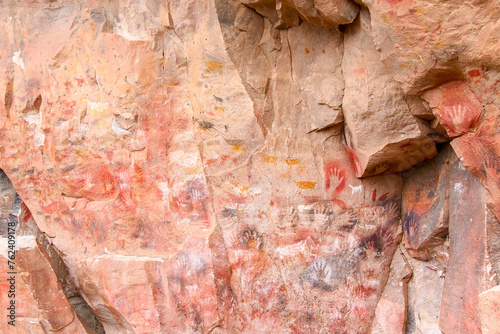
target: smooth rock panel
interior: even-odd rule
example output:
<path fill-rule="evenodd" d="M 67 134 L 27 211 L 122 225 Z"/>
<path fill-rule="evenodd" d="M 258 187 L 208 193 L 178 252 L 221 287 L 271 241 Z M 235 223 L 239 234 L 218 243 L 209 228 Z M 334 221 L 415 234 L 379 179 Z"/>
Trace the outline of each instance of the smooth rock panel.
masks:
<path fill-rule="evenodd" d="M 451 160 L 450 197 L 450 207 L 455 208 L 450 213 L 449 231 L 450 235 L 450 257 L 446 272 L 441 305 L 440 322 L 440 328 L 445 334 L 452 333 L 481 333 L 481 322 L 479 312 L 478 296 L 485 289 L 484 274 L 485 270 L 486 240 L 486 204 L 484 198 L 484 191 L 478 179 L 465 168 L 458 158 Z"/>
<path fill-rule="evenodd" d="M 345 88 L 343 104 L 346 138 L 353 151 L 352 155 L 357 167 L 357 177 L 367 176 L 390 172 L 397 172 L 405 170 L 417 163 L 433 157 L 436 153 L 434 141 L 427 135 L 432 132 L 425 122 L 413 116 L 410 111 L 403 92 L 380 60 L 380 56 L 373 43 L 373 36 L 370 26 L 370 14 L 366 9 L 362 9 L 356 21 L 347 27 L 344 39 L 344 59 L 341 67 L 345 77 Z"/>

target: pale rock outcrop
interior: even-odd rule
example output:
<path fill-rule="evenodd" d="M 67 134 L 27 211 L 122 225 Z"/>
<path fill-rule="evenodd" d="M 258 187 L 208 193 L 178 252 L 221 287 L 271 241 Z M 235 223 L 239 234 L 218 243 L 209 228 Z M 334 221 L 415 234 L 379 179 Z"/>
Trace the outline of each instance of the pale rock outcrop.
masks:
<path fill-rule="evenodd" d="M 449 231 L 450 235 L 450 244 L 449 261 L 446 271 L 446 276 L 444 284 L 439 323 L 441 330 L 445 333 L 481 333 L 481 325 L 478 304 L 478 296 L 484 289 L 484 273 L 486 269 L 485 257 L 486 253 L 486 218 L 487 210 L 484 198 L 484 192 L 478 179 L 467 170 L 456 157 L 450 164 L 451 173 L 450 206 L 454 208 L 450 213 Z"/>
<path fill-rule="evenodd" d="M 500 263 L 498 255 L 500 223 L 486 206 L 486 195 L 479 179 L 466 169 L 449 145 L 445 146 L 437 157 L 404 173 L 402 218 L 404 229 L 403 245 L 408 253 L 408 262 L 413 271 L 408 290 L 408 324 L 405 330 L 409 333 L 429 332 L 458 333 L 481 333 L 480 306 L 478 297 L 483 291 L 498 285 L 498 267 Z"/>
<path fill-rule="evenodd" d="M 346 138 L 352 150 L 352 158 L 357 168 L 356 172 L 358 177 L 384 173 L 404 171 L 422 160 L 431 158 L 437 153 L 434 142 L 428 135 L 433 132 L 424 121 L 413 116 L 409 109 L 411 105 L 406 102 L 404 93 L 380 60 L 380 56 L 373 44 L 370 23 L 370 14 L 366 9 L 362 9 L 356 21 L 347 27 L 344 39 L 344 57 L 342 68 L 345 78 L 345 88 L 343 104 Z"/>

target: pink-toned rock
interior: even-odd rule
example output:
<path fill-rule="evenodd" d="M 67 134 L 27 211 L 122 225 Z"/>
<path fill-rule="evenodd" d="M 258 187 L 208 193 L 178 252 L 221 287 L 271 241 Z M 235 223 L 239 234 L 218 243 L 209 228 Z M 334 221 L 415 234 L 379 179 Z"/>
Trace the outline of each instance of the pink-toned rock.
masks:
<path fill-rule="evenodd" d="M 449 209 L 450 175 L 449 164 L 452 157 L 456 159 L 456 155 L 452 151 L 451 146 L 446 145 L 439 153 L 436 157 L 413 168 L 403 174 L 403 195 L 402 214 L 404 230 L 404 237 L 405 244 L 411 256 L 426 260 L 433 251 L 433 248 L 442 244 L 448 235 Z"/>
<path fill-rule="evenodd" d="M 376 311 L 376 315 L 371 333 L 375 334 L 405 333 L 407 319 L 408 283 L 413 275 L 413 271 L 409 265 L 406 258 L 401 249 L 398 249 L 394 255 L 391 266 L 389 277 L 377 306 Z"/>
<path fill-rule="evenodd" d="M 484 289 L 484 281 L 486 246 L 486 204 L 484 198 L 484 191 L 478 179 L 463 166 L 459 159 L 455 158 L 451 161 L 450 196 L 450 208 L 455 208 L 450 213 L 449 231 L 450 235 L 450 256 L 446 271 L 439 322 L 440 328 L 445 334 L 452 333 L 481 333 L 481 322 L 479 314 L 478 296 Z"/>
<path fill-rule="evenodd" d="M 485 277 L 485 288 L 488 289 L 500 284 L 500 223 L 491 210 L 487 210 L 486 235 L 487 235 L 486 248 L 486 263 L 487 271 Z"/>
<path fill-rule="evenodd" d="M 342 69 L 345 76 L 345 90 L 343 104 L 346 138 L 352 149 L 352 156 L 357 168 L 358 177 L 405 170 L 417 163 L 433 157 L 436 153 L 434 141 L 426 135 L 432 132 L 425 122 L 412 116 L 402 90 L 387 71 L 373 43 L 372 33 L 370 27 L 370 14 L 366 9 L 362 9 L 359 16 L 353 24 L 347 27 L 344 39 L 344 60 L 342 64 Z"/>
<path fill-rule="evenodd" d="M 434 248 L 432 254 L 427 255 L 427 261 L 419 260 L 409 256 L 407 258 L 413 272 L 412 277 L 408 284 L 408 300 L 406 333 L 440 333 L 440 314 L 444 283 L 445 279 L 448 261 L 448 247 L 446 243 L 444 245 Z"/>
<path fill-rule="evenodd" d="M 2 238 L 1 258 L 2 262 L 1 282 L 1 305 L 4 310 L 15 300 L 15 309 L 14 328 L 3 320 L 0 327 L 4 333 L 12 333 L 14 329 L 17 333 L 46 332 L 75 333 L 94 333 L 91 329 L 82 323 L 66 298 L 61 285 L 54 271 L 47 254 L 34 236 L 18 236 L 16 240 L 16 249 L 14 261 L 16 265 L 15 274 L 9 274 L 10 270 L 7 266 L 7 257 L 6 238 Z M 13 282 L 6 279 L 14 277 Z M 12 292 L 15 296 L 9 297 Z"/>
<path fill-rule="evenodd" d="M 500 333 L 500 285 L 483 292 L 479 296 L 479 304 L 480 312 L 481 316 L 482 334 L 496 334 Z"/>
<path fill-rule="evenodd" d="M 500 216 L 500 169 L 498 165 L 498 158 L 500 155 L 500 135 L 497 125 L 500 118 L 499 107 L 492 105 L 486 107 L 486 114 L 478 128 L 474 133 L 468 133 L 455 139 L 451 143 L 458 156 L 462 159 L 464 164 L 475 176 L 479 177 L 487 191 L 487 203 L 490 208 L 498 219 Z"/>
<path fill-rule="evenodd" d="M 436 119 L 428 103 L 421 97 L 417 95 L 405 95 L 404 98 L 407 104 L 412 115 L 419 118 L 426 120 L 431 120 Z"/>
<path fill-rule="evenodd" d="M 170 331 L 185 332 L 196 330 L 208 330 L 218 325 L 217 300 L 210 259 L 205 257 L 208 252 L 202 250 L 209 246 L 197 240 L 189 240 L 186 248 L 167 264 L 160 258 L 155 258 L 132 256 L 117 256 L 106 254 L 77 262 L 76 269 L 79 289 L 101 321 L 106 332 L 166 332 Z"/>
<path fill-rule="evenodd" d="M 483 107 L 477 98 L 465 82 L 451 82 L 425 92 L 423 96 L 428 102 L 441 125 L 446 129 L 449 137 L 455 137 L 474 130 L 483 112 Z"/>

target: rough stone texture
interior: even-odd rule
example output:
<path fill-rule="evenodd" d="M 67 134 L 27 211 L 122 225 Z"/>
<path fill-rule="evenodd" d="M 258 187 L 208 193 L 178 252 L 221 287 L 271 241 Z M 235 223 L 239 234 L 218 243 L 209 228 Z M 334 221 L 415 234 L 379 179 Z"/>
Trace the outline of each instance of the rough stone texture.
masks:
<path fill-rule="evenodd" d="M 380 60 L 380 56 L 373 43 L 372 32 L 370 26 L 370 14 L 366 9 L 362 9 L 356 21 L 346 28 L 344 47 L 344 60 L 342 64 L 346 87 L 344 96 L 343 107 L 346 124 L 346 137 L 352 150 L 352 155 L 357 168 L 356 172 L 359 177 L 383 173 L 402 171 L 425 159 L 432 158 L 436 153 L 434 141 L 428 135 L 432 131 L 425 122 L 413 116 L 404 94 Z"/>
<path fill-rule="evenodd" d="M 243 0 L 242 3 L 251 7 L 274 23 L 276 28 L 282 29 L 299 25 L 301 18 L 313 24 L 328 28 L 336 28 L 340 25 L 350 23 L 355 19 L 359 9 L 357 5 L 350 0 Z"/>
<path fill-rule="evenodd" d="M 412 276 L 408 286 L 408 301 L 406 333 L 431 333 L 442 334 L 439 325 L 442 295 L 448 261 L 448 248 L 446 244 L 438 248 L 434 248 L 434 252 L 428 255 L 428 261 L 422 261 L 408 256 L 408 261 L 412 270 Z"/>
<path fill-rule="evenodd" d="M 395 254 L 391 264 L 389 278 L 377 305 L 376 312 L 376 317 L 374 320 L 371 333 L 376 334 L 401 333 L 405 332 L 407 319 L 408 283 L 413 275 L 413 271 L 409 264 L 403 249 L 400 248 Z"/>
<path fill-rule="evenodd" d="M 443 83 L 467 77 L 477 78 L 479 71 L 469 72 L 472 67 L 498 68 L 499 60 L 495 55 L 499 53 L 498 33 L 500 9 L 497 0 L 455 0 L 443 2 L 438 0 L 359 0 L 355 2 L 363 3 L 370 11 L 375 44 L 380 53 L 382 60 L 395 80 L 400 83 L 401 87 L 406 93 L 415 94 Z"/>
<path fill-rule="evenodd" d="M 22 332 L 62 331 L 108 333 L 476 333 L 494 331 L 497 312 L 489 308 L 495 301 L 500 278 L 500 208 L 499 67 L 497 54 L 500 49 L 498 1 L 350 0 L 124 0 L 107 2 L 89 1 L 9 1 L 0 3 L 0 229 L 2 238 L 0 275 L 5 275 L 7 222 L 15 222 L 19 249 L 18 322 Z M 2 292 L 0 299 L 3 306 L 9 300 Z"/>
<path fill-rule="evenodd" d="M 475 95 L 465 83 L 458 81 L 453 81 L 442 85 L 437 88 L 427 91 L 423 96 L 429 103 L 438 120 L 445 129 L 450 137 L 454 137 L 474 131 L 477 123 L 482 114 L 483 108 Z"/>

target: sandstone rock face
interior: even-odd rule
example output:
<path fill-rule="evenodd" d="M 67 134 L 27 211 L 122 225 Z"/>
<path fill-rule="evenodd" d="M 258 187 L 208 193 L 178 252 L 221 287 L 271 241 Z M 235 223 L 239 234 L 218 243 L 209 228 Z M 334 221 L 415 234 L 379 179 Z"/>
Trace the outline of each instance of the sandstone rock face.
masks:
<path fill-rule="evenodd" d="M 481 71 L 489 67 L 498 68 L 498 58 L 493 55 L 498 54 L 498 17 L 500 9 L 496 0 L 483 0 L 448 1 L 444 3 L 438 0 L 357 0 L 370 10 L 375 44 L 380 53 L 382 60 L 395 80 L 401 84 L 401 88 L 407 93 L 415 94 L 453 80 L 462 79 L 478 80 L 482 75 Z"/>
<path fill-rule="evenodd" d="M 357 5 L 350 0 L 244 0 L 241 2 L 254 9 L 274 23 L 276 28 L 286 28 L 299 25 L 301 20 L 304 19 L 313 24 L 328 28 L 335 28 L 342 24 L 352 23 L 357 14 L 359 9 Z"/>
<path fill-rule="evenodd" d="M 450 146 L 448 145 L 442 149 L 440 153 L 435 158 L 409 170 L 408 172 L 404 173 L 404 180 L 402 213 L 405 242 L 408 250 L 412 256 L 427 260 L 429 255 L 435 247 L 441 245 L 448 235 L 450 208 L 450 159 L 456 158 Z"/>
<path fill-rule="evenodd" d="M 481 316 L 482 326 L 482 333 L 499 333 L 500 323 L 500 318 L 498 312 L 500 305 L 500 298 L 499 294 L 500 286 L 497 286 L 480 294 L 479 299 Z"/>
<path fill-rule="evenodd" d="M 50 332 L 73 333 L 92 333 L 93 331 L 81 322 L 66 297 L 50 262 L 48 255 L 34 236 L 22 236 L 17 239 L 17 248 L 16 256 L 18 269 L 15 275 L 17 279 L 8 281 L 14 276 L 6 272 L 2 273 L 2 289 L 3 293 L 2 308 L 7 310 L 10 304 L 6 294 L 14 284 L 17 291 L 17 327 L 12 327 L 5 322 L 0 325 L 5 334 L 15 328 L 18 333 L 41 333 Z M 2 255 L 1 259 L 5 264 L 7 260 L 7 255 L 6 238 L 2 238 Z"/>
<path fill-rule="evenodd" d="M 386 69 L 373 43 L 372 32 L 370 28 L 370 14 L 366 9 L 362 9 L 356 21 L 346 29 L 344 58 L 342 69 L 345 77 L 346 87 L 344 96 L 343 107 L 346 123 L 346 138 L 353 151 L 352 155 L 357 168 L 357 176 L 367 176 L 377 174 L 403 171 L 422 160 L 432 158 L 436 153 L 434 141 L 427 135 L 433 131 L 421 120 L 412 115 L 410 104 L 406 102 L 404 93 Z"/>
<path fill-rule="evenodd" d="M 496 333 L 500 269 L 499 68 L 499 9 L 497 1 L 349 0 L 153 0 L 87 1 L 21 1 L 0 3 L 0 280 L 0 304 L 4 311 L 11 302 L 9 276 L 15 275 L 16 327 L 19 333 L 443 333 Z M 16 273 L 8 274 L 9 238 L 16 241 Z M 13 332 L 5 320 L 0 324 L 1 332 Z"/>

